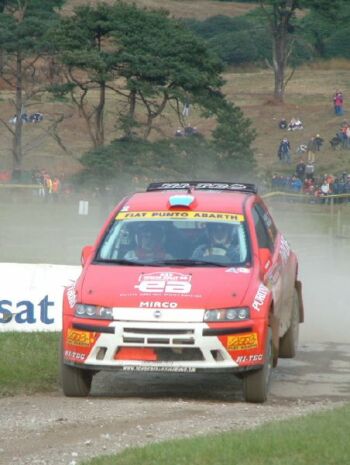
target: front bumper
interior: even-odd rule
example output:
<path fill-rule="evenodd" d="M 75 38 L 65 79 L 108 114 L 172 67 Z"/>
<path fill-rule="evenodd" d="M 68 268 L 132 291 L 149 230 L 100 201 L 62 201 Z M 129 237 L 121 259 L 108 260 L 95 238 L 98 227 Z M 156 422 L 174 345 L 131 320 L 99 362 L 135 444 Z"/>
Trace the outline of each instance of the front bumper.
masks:
<path fill-rule="evenodd" d="M 124 321 L 102 322 L 101 321 L 72 318 L 64 331 L 64 362 L 70 365 L 93 370 L 119 370 L 131 372 L 137 371 L 144 372 L 171 372 L 186 373 L 202 371 L 230 371 L 237 372 L 261 366 L 263 362 L 263 349 L 261 345 L 264 340 L 263 323 L 248 321 L 231 324 L 208 324 L 201 322 L 178 322 Z"/>

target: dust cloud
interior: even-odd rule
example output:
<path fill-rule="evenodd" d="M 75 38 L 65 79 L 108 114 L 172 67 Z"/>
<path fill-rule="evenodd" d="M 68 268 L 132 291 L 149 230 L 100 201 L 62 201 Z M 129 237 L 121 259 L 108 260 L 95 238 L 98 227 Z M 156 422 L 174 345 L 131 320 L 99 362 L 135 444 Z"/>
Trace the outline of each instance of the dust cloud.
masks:
<path fill-rule="evenodd" d="M 305 321 L 300 328 L 300 343 L 319 342 L 332 342 L 349 343 L 350 313 L 350 204 L 345 204 L 340 206 L 335 206 L 333 212 L 329 205 L 295 205 L 272 207 L 273 215 L 279 227 L 298 256 L 299 262 L 299 275 L 303 285 L 303 293 L 305 313 Z"/>

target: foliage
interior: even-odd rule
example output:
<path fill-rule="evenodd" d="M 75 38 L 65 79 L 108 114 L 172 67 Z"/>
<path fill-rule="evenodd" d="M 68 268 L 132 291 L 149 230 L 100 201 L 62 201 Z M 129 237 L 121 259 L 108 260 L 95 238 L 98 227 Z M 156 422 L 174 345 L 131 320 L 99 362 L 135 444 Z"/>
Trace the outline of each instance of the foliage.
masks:
<path fill-rule="evenodd" d="M 349 39 L 350 29 L 350 25 L 334 31 L 330 37 L 325 41 L 325 58 L 341 57 L 345 58 L 350 59 L 350 43 Z"/>
<path fill-rule="evenodd" d="M 253 153 L 250 147 L 256 132 L 250 128 L 251 122 L 244 117 L 240 109 L 226 102 L 217 112 L 218 116 L 218 125 L 214 131 L 212 140 L 207 141 L 199 133 L 191 136 L 177 137 L 151 142 L 145 140 L 132 138 L 130 139 L 124 138 L 113 141 L 110 145 L 93 150 L 83 155 L 81 161 L 86 170 L 80 178 L 81 182 L 94 180 L 94 183 L 104 184 L 116 179 L 122 179 L 126 184 L 140 181 L 141 172 L 143 181 L 148 182 L 158 179 L 170 178 L 177 179 L 196 179 L 208 177 L 208 171 L 214 177 L 231 179 L 234 173 L 243 173 L 252 175 L 255 167 Z"/>
<path fill-rule="evenodd" d="M 176 107 L 178 103 L 190 99 L 192 104 L 199 103 L 204 107 L 213 90 L 222 87 L 221 73 L 222 69 L 220 62 L 214 54 L 209 51 L 204 42 L 174 20 L 168 18 L 164 12 L 140 9 L 135 6 L 122 3 L 117 3 L 113 5 L 99 4 L 95 7 L 83 6 L 75 9 L 73 17 L 63 18 L 59 26 L 50 35 L 55 42 L 61 63 L 66 67 L 66 77 L 76 88 L 69 88 L 72 98 L 87 121 L 95 147 L 104 144 L 103 131 L 104 96 L 106 89 L 116 93 L 120 101 L 119 112 L 116 116 L 116 125 L 125 137 L 130 137 L 134 132 L 140 137 L 147 138 L 154 126 L 154 122 L 171 102 Z M 89 103 L 88 95 L 95 90 L 99 90 L 100 97 L 96 105 Z M 202 98 L 206 92 L 207 98 Z M 98 135 L 96 128 L 101 131 Z"/>
<path fill-rule="evenodd" d="M 251 145 L 256 135 L 255 130 L 251 128 L 251 122 L 243 116 L 242 111 L 238 108 L 229 103 L 218 113 L 218 124 L 216 128 L 213 132 L 213 139 L 212 144 L 218 153 L 218 165 L 223 172 L 245 174 L 254 172 L 255 165 L 253 153 L 251 149 Z"/>
<path fill-rule="evenodd" d="M 57 9 L 62 6 L 64 0 L 9 0 L 0 4 L 0 40 L 1 70 L 0 79 L 5 82 L 7 86 L 13 89 L 15 97 L 14 105 L 15 109 L 14 114 L 19 115 L 23 113 L 23 109 L 33 95 L 40 92 L 40 82 L 38 61 L 40 57 L 46 53 L 48 48 L 45 36 L 47 29 L 56 21 L 58 16 Z M 2 123 L 12 135 L 13 166 L 16 170 L 21 167 L 23 154 L 22 147 L 22 118 L 17 118 L 14 129 L 1 119 Z"/>
<path fill-rule="evenodd" d="M 0 334 L 0 344 L 4 353 L 6 353 L 6 357 L 3 357 L 0 367 L 0 395 L 13 395 L 25 392 L 28 394 L 35 392 L 51 391 L 58 386 L 58 372 L 57 368 L 58 364 L 58 333 L 32 333 L 4 332 Z"/>
<path fill-rule="evenodd" d="M 193 178 L 200 177 L 199 168 L 208 167 L 212 152 L 207 142 L 200 136 L 187 137 L 170 139 L 163 139 L 152 143 L 141 139 L 121 139 L 113 141 L 110 145 L 89 152 L 83 155 L 81 159 L 82 164 L 87 170 L 84 175 L 85 179 L 91 177 L 103 184 L 108 180 L 123 179 L 126 184 L 139 182 L 141 172 L 142 178 L 146 183 L 157 179 L 187 177 Z"/>

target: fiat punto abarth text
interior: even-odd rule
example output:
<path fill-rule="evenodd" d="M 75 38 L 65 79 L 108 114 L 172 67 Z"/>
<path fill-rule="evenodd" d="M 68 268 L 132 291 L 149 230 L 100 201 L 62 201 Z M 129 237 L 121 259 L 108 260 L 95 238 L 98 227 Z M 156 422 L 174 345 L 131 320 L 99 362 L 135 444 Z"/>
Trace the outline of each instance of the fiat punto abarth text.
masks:
<path fill-rule="evenodd" d="M 243 398 L 249 402 L 264 402 L 267 397 L 271 372 L 280 357 L 294 358 L 297 345 L 299 324 L 303 319 L 301 283 L 298 279 L 298 262 L 285 237 L 278 231 L 268 210 L 253 184 L 205 182 L 151 183 L 145 192 L 134 194 L 123 199 L 109 216 L 94 245 L 84 247 L 82 254 L 82 272 L 75 284 L 65 289 L 63 300 L 63 322 L 61 352 L 61 375 L 64 394 L 68 396 L 88 396 L 93 376 L 100 370 L 121 370 L 129 372 L 188 373 L 203 372 L 230 372 L 243 380 Z"/>

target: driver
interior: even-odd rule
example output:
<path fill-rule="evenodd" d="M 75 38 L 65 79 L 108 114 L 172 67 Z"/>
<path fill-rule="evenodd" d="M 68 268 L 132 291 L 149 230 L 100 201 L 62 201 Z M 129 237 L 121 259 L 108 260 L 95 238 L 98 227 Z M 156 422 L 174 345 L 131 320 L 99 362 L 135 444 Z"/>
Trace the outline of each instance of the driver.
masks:
<path fill-rule="evenodd" d="M 239 262 L 239 249 L 236 243 L 233 242 L 232 237 L 232 231 L 233 233 L 232 225 L 225 223 L 208 224 L 209 239 L 209 243 L 198 246 L 193 252 L 192 259 L 196 259 L 200 260 L 211 257 L 223 256 L 232 261 Z"/>
<path fill-rule="evenodd" d="M 164 244 L 164 233 L 160 226 L 153 223 L 141 225 L 137 231 L 135 236 L 136 248 L 127 252 L 124 257 L 124 259 L 134 261 L 154 260 L 155 259 L 167 259 L 172 258 L 164 249 L 163 242 Z"/>

